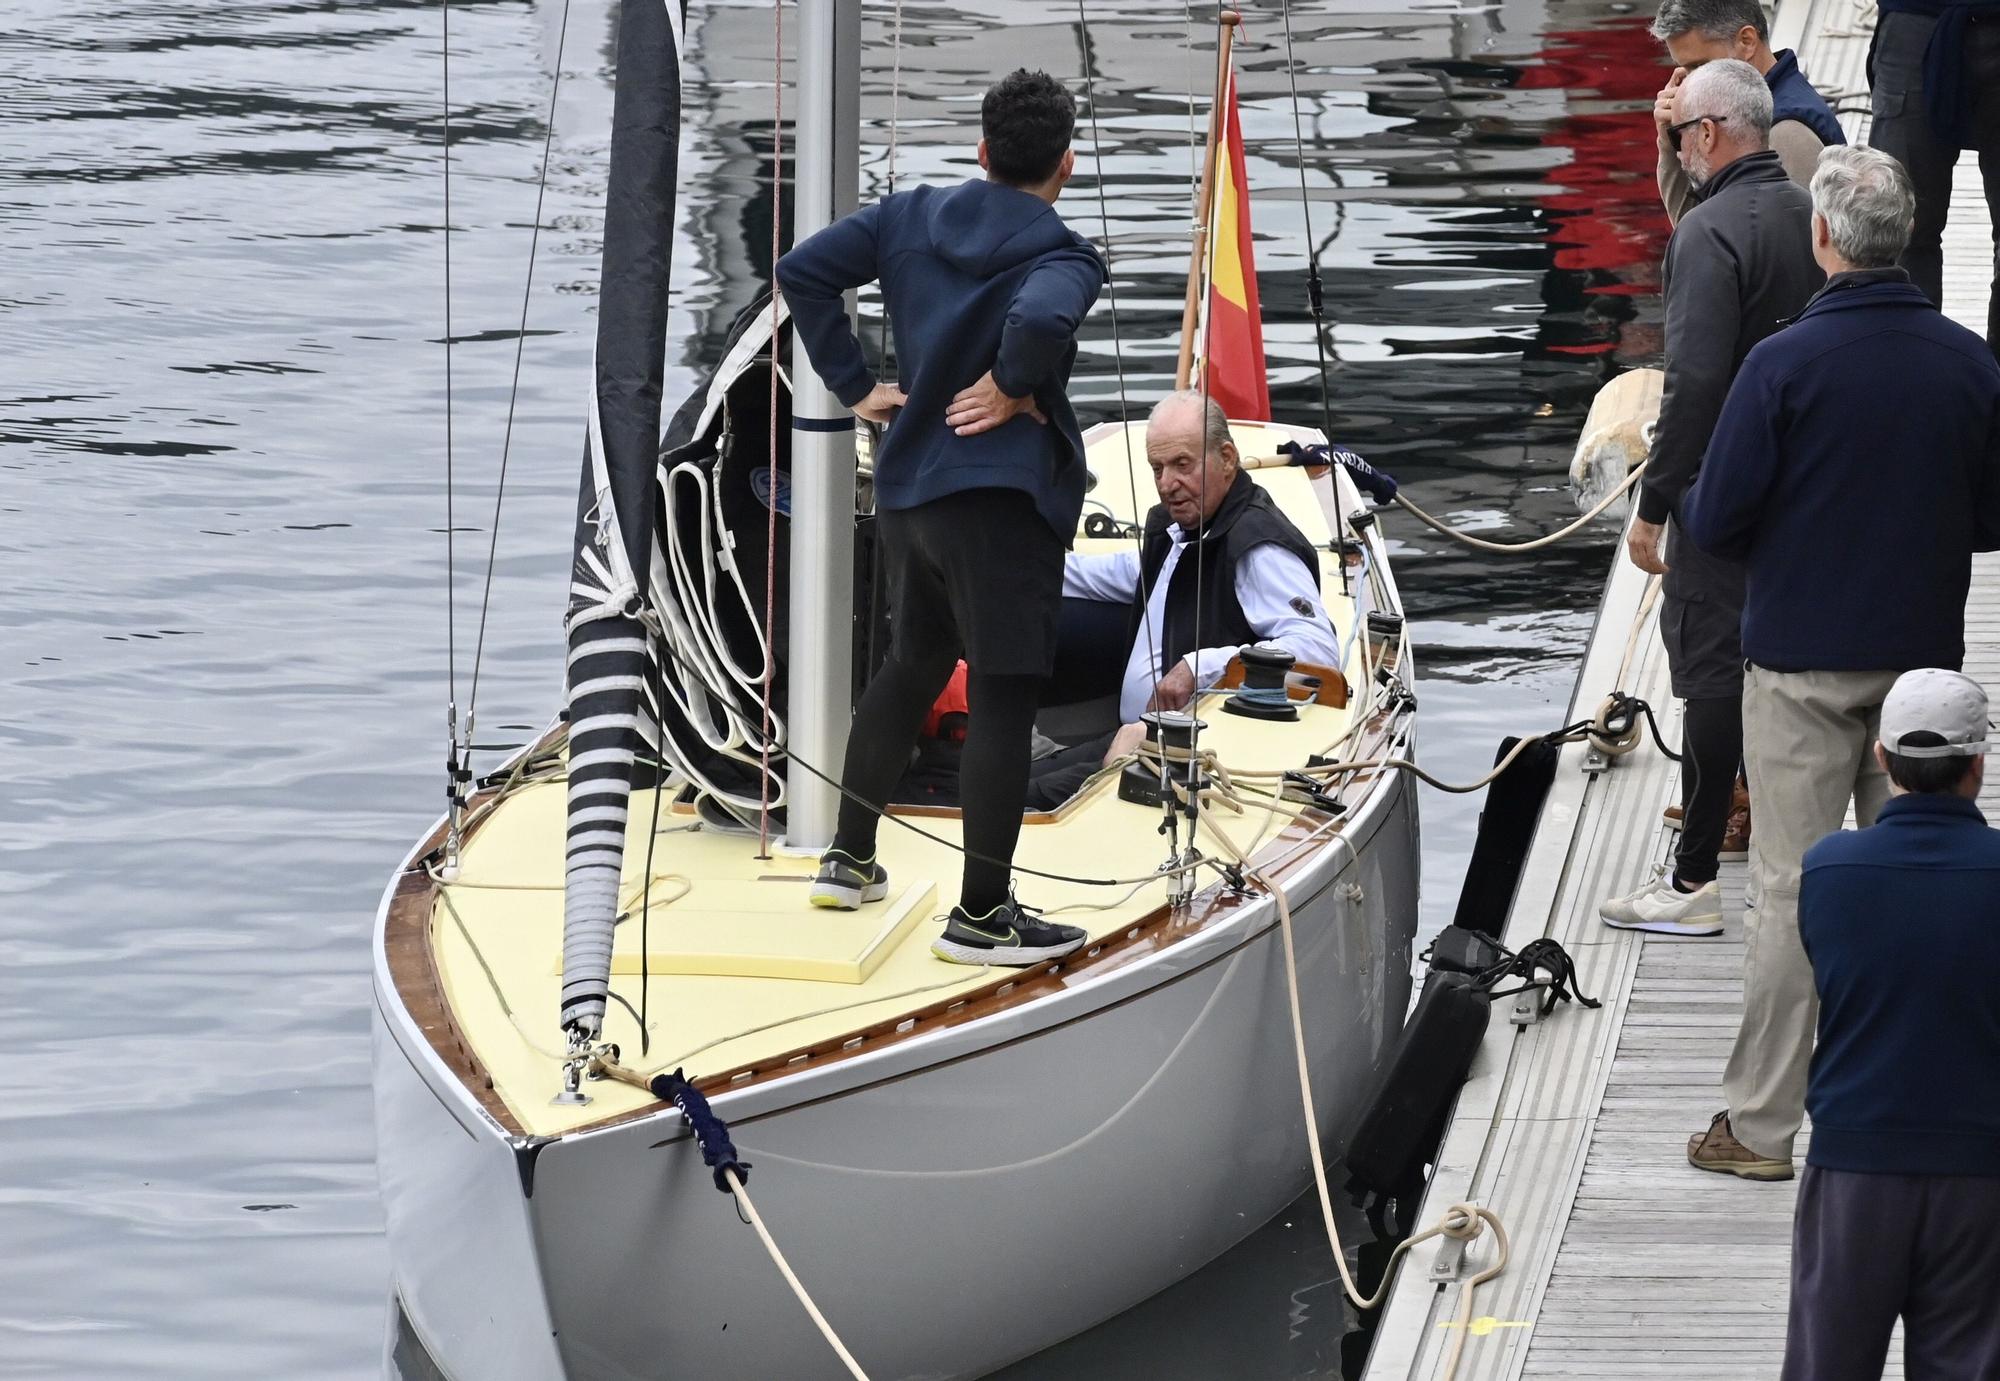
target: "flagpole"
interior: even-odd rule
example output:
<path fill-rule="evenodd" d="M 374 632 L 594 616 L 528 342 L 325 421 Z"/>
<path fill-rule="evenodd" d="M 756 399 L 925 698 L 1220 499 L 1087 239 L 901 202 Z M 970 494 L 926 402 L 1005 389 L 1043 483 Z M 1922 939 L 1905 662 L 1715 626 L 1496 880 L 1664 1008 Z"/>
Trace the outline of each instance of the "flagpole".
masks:
<path fill-rule="evenodd" d="M 1211 111 L 1196 210 L 1175 386 L 1178 391 L 1189 387 L 1193 367 L 1204 267 L 1215 192 L 1215 178 L 1222 137 L 1234 34 L 1241 17 L 1235 10 L 1223 9 L 1219 15 L 1218 59 L 1214 99 Z"/>

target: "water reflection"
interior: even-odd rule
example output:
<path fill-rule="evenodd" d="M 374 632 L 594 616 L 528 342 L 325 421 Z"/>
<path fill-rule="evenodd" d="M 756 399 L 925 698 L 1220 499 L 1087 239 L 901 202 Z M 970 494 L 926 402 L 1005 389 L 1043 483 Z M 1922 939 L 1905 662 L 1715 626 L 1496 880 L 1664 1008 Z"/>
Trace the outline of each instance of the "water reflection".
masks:
<path fill-rule="evenodd" d="M 349 1376 L 377 1365 L 386 1274 L 369 1136 L 367 921 L 384 874 L 435 810 L 446 685 L 466 685 L 553 78 L 561 77 L 481 692 L 483 739 L 517 738 L 550 712 L 595 291 L 613 18 L 608 0 L 452 0 L 452 316 L 456 657 L 447 628 L 439 10 L 426 0 L 119 3 L 89 12 L 21 0 L 0 43 L 0 347 L 0 746 L 0 959 L 18 979 L 0 1010 L 0 1139 L 9 1151 L 0 1208 L 0 1357 L 64 1375 Z M 1239 58 L 1274 404 L 1309 417 L 1321 404 L 1304 277 L 1308 217 L 1326 282 L 1332 416 L 1341 439 L 1399 474 L 1423 506 L 1520 536 L 1571 516 L 1561 477 L 1581 414 L 1604 377 L 1657 351 L 1658 215 L 1644 110 L 1659 77 L 1643 21 L 1610 0 L 1525 0 L 1432 8 L 1303 1 L 1293 8 L 1305 157 L 1295 154 L 1282 25 L 1274 6 L 1250 6 Z M 1191 166 L 1186 91 L 1208 77 L 1173 9 L 1087 0 L 1088 32 L 1060 5 L 905 5 L 899 79 L 888 3 L 868 6 L 863 194 L 887 188 L 893 109 L 897 182 L 969 176 L 977 91 L 1016 63 L 1097 72 L 1102 150 L 1086 139 L 1064 213 L 1114 247 L 1125 384 L 1141 402 L 1166 387 L 1177 342 Z M 1425 757 L 1447 775 L 1475 774 L 1502 733 L 1556 722 L 1609 552 L 1609 535 L 1522 561 L 1472 557 L 1390 519 L 1423 671 Z M 695 6 L 669 393 L 684 393 L 770 270 L 771 10 L 760 4 Z M 1211 1270 L 1017 1375 L 1330 1376 L 1353 1346 L 1314 1209 L 1301 1204 Z M 1477 802 L 1426 796 L 1426 916 L 1448 916 Z M 1091 318 L 1076 390 L 1092 420 L 1117 409 L 1113 321 Z M 1100 151 L 1112 222 L 1096 212 Z"/>

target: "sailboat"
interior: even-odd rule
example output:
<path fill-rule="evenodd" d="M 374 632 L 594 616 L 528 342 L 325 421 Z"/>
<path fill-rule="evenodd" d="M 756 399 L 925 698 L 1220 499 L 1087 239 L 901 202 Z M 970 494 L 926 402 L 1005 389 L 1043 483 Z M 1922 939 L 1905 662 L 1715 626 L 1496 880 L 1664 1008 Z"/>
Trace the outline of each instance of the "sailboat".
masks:
<path fill-rule="evenodd" d="M 955 810 L 896 806 L 880 835 L 891 895 L 849 915 L 810 910 L 804 897 L 837 800 L 830 782 L 870 621 L 854 617 L 857 530 L 868 522 L 850 421 L 799 356 L 787 370 L 782 302 L 747 312 L 716 371 L 662 432 L 660 419 L 683 17 L 672 3 L 622 4 L 599 329 L 571 588 L 567 708 L 534 742 L 483 778 L 455 765 L 452 808 L 406 856 L 383 894 L 374 935 L 374 1062 L 380 1173 L 403 1347 L 439 1375 L 473 1381 L 690 1375 L 809 1378 L 844 1370 L 738 1207 L 753 1166 L 757 1206 L 797 1281 L 870 1378 L 977 1377 L 1095 1325 L 1205 1265 L 1270 1218 L 1312 1182 L 1307 1120 L 1335 1153 L 1379 1078 L 1408 1006 L 1418 894 L 1418 820 L 1410 778 L 1365 764 L 1415 755 L 1414 664 L 1387 550 L 1346 470 L 1325 464 L 1261 466 L 1252 473 L 1320 551 L 1324 600 L 1343 642 L 1343 665 L 1228 677 L 1132 767 L 1099 775 L 1059 808 L 1027 817 L 1016 859 L 1038 905 L 1089 929 L 1090 943 L 1066 959 L 1021 970 L 949 966 L 928 949 L 959 861 Z M 801 238 L 854 201 L 859 0 L 802 0 L 795 222 Z M 1126 543 L 1151 504 L 1141 422 L 1121 417 L 1085 434 L 1094 520 L 1079 549 Z M 1248 458 L 1325 442 L 1322 428 L 1237 421 L 1234 441 Z M 658 1096 L 665 1078 L 728 1125 L 735 1149 L 719 1166 L 682 1107 Z M 790 594 L 768 619 L 759 576 L 782 569 Z M 1004 1312 L 969 1303 L 991 1281 L 1006 1283 Z"/>

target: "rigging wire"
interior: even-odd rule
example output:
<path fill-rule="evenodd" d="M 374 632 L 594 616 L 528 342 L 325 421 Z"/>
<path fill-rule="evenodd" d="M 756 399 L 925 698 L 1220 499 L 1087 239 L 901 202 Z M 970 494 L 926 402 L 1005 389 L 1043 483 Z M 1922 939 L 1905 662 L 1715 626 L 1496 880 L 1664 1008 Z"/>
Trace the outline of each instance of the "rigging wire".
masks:
<path fill-rule="evenodd" d="M 495 497 L 466 714 L 466 736 L 472 738 L 497 555 L 497 546 L 518 397 L 534 276 L 549 171 L 558 98 L 562 76 L 570 2 L 565 0 L 559 22 L 559 31 L 527 264 Z"/>
<path fill-rule="evenodd" d="M 771 169 L 772 204 L 768 432 L 766 460 L 772 482 L 766 502 L 766 596 L 762 637 L 764 644 L 764 673 L 761 683 L 759 848 L 757 858 L 770 857 L 772 700 L 777 669 L 775 651 L 776 553 L 777 532 L 779 437 L 779 339 L 780 309 L 776 270 L 782 243 L 783 197 L 783 0 L 773 0 L 773 103 Z"/>
<path fill-rule="evenodd" d="M 449 12 L 450 0 L 441 0 L 441 59 L 443 86 L 442 140 L 445 382 L 447 601 L 448 689 L 454 775 L 457 767 L 456 686 L 454 411 L 453 400 L 453 345 L 451 239 L 452 233 L 450 167 L 451 121 Z M 455 779 L 450 788 L 456 790 Z"/>

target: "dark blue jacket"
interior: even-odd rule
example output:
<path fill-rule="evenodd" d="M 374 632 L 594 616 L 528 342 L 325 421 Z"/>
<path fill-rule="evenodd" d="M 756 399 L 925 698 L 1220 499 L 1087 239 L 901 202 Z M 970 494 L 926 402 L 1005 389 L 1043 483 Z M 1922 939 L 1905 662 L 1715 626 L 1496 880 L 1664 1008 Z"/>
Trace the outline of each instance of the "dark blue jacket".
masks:
<path fill-rule="evenodd" d="M 1774 64 L 1764 76 L 1774 101 L 1773 123 L 1791 120 L 1805 125 L 1827 146 L 1846 144 L 1845 135 L 1832 109 L 1800 69 L 1795 51 L 1788 49 L 1774 53 Z"/>
<path fill-rule="evenodd" d="M 1747 660 L 1774 670 L 1904 670 L 1926 666 L 1958 669 L 1963 659 L 1963 615 L 1973 551 L 2000 547 L 2000 366 L 1979 336 L 1949 321 L 1896 269 L 1836 275 L 1793 323 L 1751 349 L 1737 375 L 1680 514 L 1683 531 L 1704 550 L 1746 563 L 1742 645 Z"/>
<path fill-rule="evenodd" d="M 1052 206 L 1027 192 L 994 182 L 970 181 L 951 189 L 920 187 L 860 210 L 795 246 L 776 266 L 780 288 L 814 368 L 843 405 L 853 406 L 875 383 L 846 313 L 842 294 L 869 281 L 880 281 L 892 325 L 899 384 L 910 400 L 890 425 L 875 463 L 874 491 L 878 508 L 896 511 L 974 487 L 1025 490 L 1067 545 L 1074 534 L 1086 484 L 1080 429 L 1065 391 L 1076 352 L 1075 334 L 1106 279 L 1102 260 L 1088 242 L 1067 228 Z M 1017 399 L 1032 394 L 1048 421 L 1046 427 L 1024 413 L 976 437 L 958 437 L 944 420 L 950 398 L 990 370 L 1000 390 Z"/>
<path fill-rule="evenodd" d="M 1798 913 L 1801 938 L 1811 962 L 1821 1007 L 1806 1101 L 1813 1125 L 1807 1163 L 1825 1169 L 1894 1174 L 2000 1176 L 2000 842 L 1973 802 L 1952 795 L 1901 795 L 1886 803 L 1873 827 L 1829 835 L 1806 852 Z"/>

